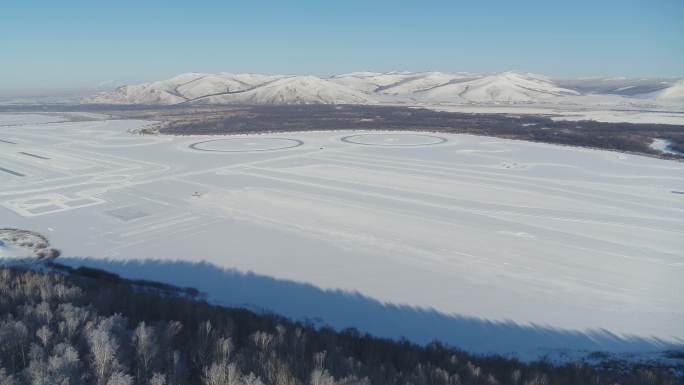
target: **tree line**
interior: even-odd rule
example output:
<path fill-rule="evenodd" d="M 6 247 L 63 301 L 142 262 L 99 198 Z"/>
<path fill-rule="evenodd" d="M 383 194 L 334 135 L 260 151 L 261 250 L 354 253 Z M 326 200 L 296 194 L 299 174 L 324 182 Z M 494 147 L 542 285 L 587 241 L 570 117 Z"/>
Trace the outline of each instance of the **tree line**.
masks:
<path fill-rule="evenodd" d="M 39 271 L 15 267 L 0 268 L 0 385 L 194 385 L 360 385 L 383 384 L 497 385 L 608 384 L 682 384 L 682 377 L 668 368 L 610 364 L 599 366 L 579 362 L 559 366 L 544 362 L 524 363 L 514 359 L 495 356 L 476 356 L 435 342 L 425 346 L 364 335 L 353 329 L 337 331 L 327 327 L 318 328 L 308 323 L 296 322 L 271 314 L 258 314 L 247 310 L 214 306 L 200 299 L 194 291 L 149 282 L 125 280 L 113 274 L 89 269 L 76 270 L 65 268 Z"/>

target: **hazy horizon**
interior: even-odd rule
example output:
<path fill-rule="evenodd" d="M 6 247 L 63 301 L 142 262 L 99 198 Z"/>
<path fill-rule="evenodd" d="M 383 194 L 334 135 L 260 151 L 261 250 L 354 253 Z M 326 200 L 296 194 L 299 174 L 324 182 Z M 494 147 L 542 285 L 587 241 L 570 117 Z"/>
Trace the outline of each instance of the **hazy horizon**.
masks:
<path fill-rule="evenodd" d="M 6 36 L 0 66 L 0 95 L 75 92 L 168 78 L 183 72 L 242 72 L 308 74 L 320 76 L 363 70 L 385 72 L 394 70 L 455 72 L 462 71 L 479 73 L 518 70 L 539 73 L 554 77 L 620 76 L 633 77 L 684 77 L 684 52 L 679 48 L 684 32 L 684 3 L 676 1 L 618 1 L 555 3 L 532 1 L 514 4 L 502 0 L 475 4 L 390 2 L 298 3 L 298 7 L 267 1 L 233 5 L 219 2 L 147 4 L 125 1 L 114 4 L 96 4 L 78 1 L 42 4 L 38 2 L 24 1 L 6 3 L 0 16 L 0 35 Z"/>
<path fill-rule="evenodd" d="M 138 81 L 124 82 L 105 81 L 89 86 L 85 86 L 78 88 L 66 88 L 61 87 L 51 88 L 39 87 L 35 88 L 25 87 L 15 89 L 7 88 L 0 88 L 0 98 L 69 97 L 73 97 L 88 96 L 95 92 L 106 91 L 110 91 L 118 87 L 129 84 L 137 84 L 165 80 L 184 73 L 200 73 L 204 71 L 184 71 L 165 77 L 143 79 Z M 684 76 L 624 76 L 620 75 L 600 76 L 554 76 L 544 73 L 535 73 L 548 76 L 553 79 L 589 79 L 594 78 L 598 79 L 611 78 L 641 79 L 668 80 L 676 80 L 684 77 Z M 447 71 L 433 70 L 419 71 L 397 70 L 378 71 L 363 69 L 345 72 L 347 73 L 360 72 L 376 72 L 380 73 L 397 72 L 408 72 L 412 73 L 429 72 L 436 72 L 453 73 L 464 72 L 481 75 L 486 74 L 498 73 L 510 71 L 532 73 L 523 69 L 515 69 L 487 72 L 465 71 Z M 328 78 L 342 73 L 320 75 L 307 73 L 281 73 L 269 72 L 263 74 L 280 75 L 311 75 L 318 76 L 322 78 Z M 253 71 L 216 71 L 212 73 L 257 73 Z"/>

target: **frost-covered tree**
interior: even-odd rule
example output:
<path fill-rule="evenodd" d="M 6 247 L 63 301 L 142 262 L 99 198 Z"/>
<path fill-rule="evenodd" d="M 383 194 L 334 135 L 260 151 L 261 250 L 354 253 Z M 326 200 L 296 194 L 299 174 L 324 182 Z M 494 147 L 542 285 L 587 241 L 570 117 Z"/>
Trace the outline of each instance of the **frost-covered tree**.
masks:
<path fill-rule="evenodd" d="M 14 376 L 10 375 L 8 375 L 6 369 L 0 366 L 0 385 L 19 385 L 19 383 L 15 378 Z"/>
<path fill-rule="evenodd" d="M 31 385 L 50 385 L 51 383 L 49 376 L 47 365 L 47 359 L 45 349 L 41 346 L 37 344 L 32 344 L 29 353 L 29 365 L 24 371 L 25 377 L 29 379 Z"/>
<path fill-rule="evenodd" d="M 235 363 L 230 363 L 226 365 L 216 362 L 211 365 L 204 368 L 202 379 L 204 385 L 242 385 L 244 382 L 244 377 Z M 249 377 L 253 384 L 255 380 L 253 375 Z"/>
<path fill-rule="evenodd" d="M 37 305 L 36 306 L 35 313 L 42 323 L 48 326 L 52 324 L 53 319 L 53 315 L 51 307 L 49 303 L 44 301 Z"/>
<path fill-rule="evenodd" d="M 371 385 L 369 380 L 366 378 L 359 379 L 355 376 L 349 376 L 347 377 L 346 377 L 336 381 L 336 385 Z M 453 382 L 449 384 L 452 385 L 461 385 L 457 382 Z"/>
<path fill-rule="evenodd" d="M 47 367 L 48 374 L 54 384 L 74 384 L 79 375 L 81 369 L 79 357 L 78 353 L 75 348 L 67 343 L 59 343 L 53 348 L 52 355 L 48 358 Z"/>
<path fill-rule="evenodd" d="M 189 374 L 189 368 L 184 356 L 177 350 L 173 350 L 168 356 L 170 356 L 165 365 L 166 381 L 170 385 L 184 384 Z"/>
<path fill-rule="evenodd" d="M 15 320 L 10 317 L 7 321 L 0 321 L 0 352 L 9 364 L 12 371 L 16 371 L 20 368 L 28 366 L 28 356 L 30 345 L 29 330 L 22 320 Z"/>
<path fill-rule="evenodd" d="M 335 385 L 335 381 L 333 377 L 325 370 L 317 368 L 312 371 L 309 382 L 310 385 Z"/>
<path fill-rule="evenodd" d="M 162 373 L 156 372 L 155 371 L 149 381 L 149 385 L 165 385 L 167 384 L 166 379 L 166 375 L 165 377 Z"/>
<path fill-rule="evenodd" d="M 512 385 L 518 385 L 520 382 L 522 375 L 521 371 L 519 369 L 515 369 L 511 374 L 511 381 Z"/>
<path fill-rule="evenodd" d="M 289 321 L 274 315 L 256 314 L 247 310 L 218 307 L 180 295 L 158 295 L 157 290 L 140 290 L 140 281 L 130 285 L 123 280 L 99 280 L 89 275 L 80 278 L 62 274 L 49 274 L 0 268 L 0 385 L 263 385 L 262 381 L 270 385 L 368 385 L 372 383 L 394 385 L 574 385 L 579 384 L 608 385 L 669 385 L 680 383 L 682 378 L 668 368 L 654 367 L 618 370 L 603 366 L 599 371 L 590 363 L 577 363 L 559 367 L 543 363 L 525 363 L 502 357 L 479 357 L 434 343 L 424 347 L 404 341 L 400 343 L 364 336 L 354 330 L 337 331 Z M 133 329 L 127 319 L 117 313 L 125 314 L 138 322 Z"/>
<path fill-rule="evenodd" d="M 116 320 L 114 316 L 99 321 L 97 325 L 90 325 L 90 327 L 86 332 L 87 339 L 90 349 L 91 357 L 91 361 L 97 384 L 102 385 L 109 384 L 110 377 L 115 373 L 120 373 L 121 365 L 118 356 L 120 345 L 113 332 L 113 327 Z M 117 379 L 122 381 L 121 378 Z"/>
<path fill-rule="evenodd" d="M 153 361 L 156 359 L 158 351 L 158 347 L 155 329 L 151 326 L 147 326 L 145 322 L 141 322 L 136 328 L 133 333 L 133 340 L 135 351 L 136 364 L 137 372 L 136 376 L 138 383 L 142 384 L 143 380 L 148 378 L 150 372 L 151 373 Z"/>
<path fill-rule="evenodd" d="M 74 338 L 78 335 L 84 326 L 92 317 L 92 311 L 86 308 L 76 306 L 70 303 L 63 303 L 58 305 L 56 313 L 58 320 L 58 332 L 69 342 L 74 342 Z"/>
<path fill-rule="evenodd" d="M 217 363 L 213 363 L 203 369 L 202 382 L 205 385 L 222 385 L 227 384 L 227 377 L 225 367 L 224 367 Z"/>
<path fill-rule="evenodd" d="M 200 323 L 197 330 L 192 351 L 192 360 L 196 368 L 201 368 L 211 362 L 212 362 L 212 353 L 211 348 L 213 345 L 213 327 L 210 321 L 208 319 L 207 321 Z"/>
<path fill-rule="evenodd" d="M 42 327 L 37 330 L 36 335 L 43 346 L 43 347 L 47 349 L 50 342 L 52 336 L 52 332 L 50 330 L 47 326 L 48 325 L 43 325 Z"/>
<path fill-rule="evenodd" d="M 131 385 L 133 384 L 133 380 L 131 376 L 124 373 L 126 372 L 118 371 L 116 372 L 115 372 L 111 375 L 106 383 L 106 385 Z"/>
<path fill-rule="evenodd" d="M 216 359 L 218 362 L 226 364 L 229 363 L 231 353 L 233 348 L 233 344 L 231 338 L 221 337 L 216 341 L 215 346 L 215 351 Z"/>

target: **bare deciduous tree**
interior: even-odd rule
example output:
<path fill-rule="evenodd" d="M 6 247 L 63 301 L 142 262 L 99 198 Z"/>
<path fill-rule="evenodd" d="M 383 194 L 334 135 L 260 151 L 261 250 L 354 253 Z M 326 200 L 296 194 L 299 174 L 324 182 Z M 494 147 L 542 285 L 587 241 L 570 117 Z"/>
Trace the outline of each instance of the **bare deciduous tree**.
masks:
<path fill-rule="evenodd" d="M 47 367 L 49 375 L 54 384 L 71 384 L 75 382 L 79 375 L 80 367 L 80 362 L 78 353 L 74 347 L 66 343 L 59 343 L 53 349 L 53 354 L 49 357 Z"/>
<path fill-rule="evenodd" d="M 52 335 L 52 333 L 49 328 L 45 325 L 44 325 L 39 329 L 37 330 L 36 335 L 40 341 L 43 346 L 43 347 L 47 349 L 51 339 Z"/>
<path fill-rule="evenodd" d="M 118 354 L 119 344 L 112 332 L 111 318 L 101 320 L 96 326 L 91 326 L 90 330 L 87 330 L 87 340 L 90 347 L 91 357 L 91 361 L 95 374 L 97 380 L 97 384 L 102 385 L 109 384 L 110 377 L 121 368 L 118 358 Z"/>
<path fill-rule="evenodd" d="M 133 380 L 131 376 L 124 373 L 125 372 L 118 371 L 116 372 L 115 372 L 111 375 L 106 383 L 106 385 L 131 385 L 133 384 Z"/>
<path fill-rule="evenodd" d="M 310 385 L 335 385 L 335 381 L 333 377 L 325 370 L 317 368 L 312 371 L 309 382 Z"/>
<path fill-rule="evenodd" d="M 156 372 L 155 371 L 149 381 L 149 385 L 166 385 L 166 375 L 165 377 L 162 373 Z"/>
<path fill-rule="evenodd" d="M 135 352 L 137 373 L 136 377 L 139 384 L 149 377 L 148 376 L 151 372 L 153 360 L 157 357 L 158 348 L 155 330 L 152 326 L 148 326 L 142 321 L 136 328 L 133 333 L 133 340 L 135 348 Z"/>
<path fill-rule="evenodd" d="M 8 375 L 5 368 L 0 367 L 0 385 L 19 385 L 19 382 L 12 375 Z"/>

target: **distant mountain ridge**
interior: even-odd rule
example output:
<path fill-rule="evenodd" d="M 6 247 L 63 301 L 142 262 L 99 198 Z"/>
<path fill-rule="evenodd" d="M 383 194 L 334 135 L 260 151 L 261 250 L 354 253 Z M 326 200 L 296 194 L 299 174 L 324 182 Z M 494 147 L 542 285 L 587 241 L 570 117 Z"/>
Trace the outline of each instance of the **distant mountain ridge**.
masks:
<path fill-rule="evenodd" d="M 102 92 L 84 99 L 84 103 L 115 104 L 150 104 L 169 105 L 190 103 L 195 104 L 365 104 L 388 103 L 441 103 L 510 104 L 571 102 L 577 97 L 589 95 L 600 95 L 661 101 L 678 101 L 683 99 L 684 79 L 660 79 L 594 78 L 555 80 L 542 75 L 515 71 L 499 73 L 487 74 L 428 72 L 356 72 L 323 78 L 309 75 L 281 75 L 217 73 L 185 73 L 170 79 L 135 85 L 124 85 L 112 91 Z"/>

